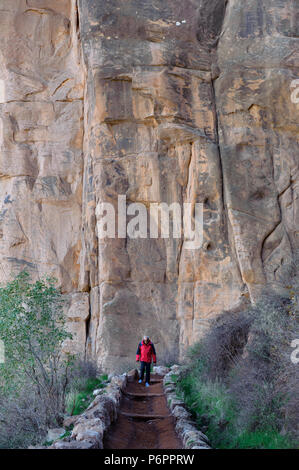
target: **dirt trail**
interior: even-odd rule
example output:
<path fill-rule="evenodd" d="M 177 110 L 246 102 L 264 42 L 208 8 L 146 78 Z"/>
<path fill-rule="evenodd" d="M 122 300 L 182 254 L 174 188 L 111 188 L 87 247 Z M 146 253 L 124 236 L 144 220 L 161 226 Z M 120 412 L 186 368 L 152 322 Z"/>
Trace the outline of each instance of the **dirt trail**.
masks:
<path fill-rule="evenodd" d="M 162 383 L 163 377 L 153 374 L 150 387 L 146 388 L 144 384 L 139 384 L 137 380 L 130 378 L 128 382 L 122 399 L 120 405 L 119 416 L 117 420 L 110 428 L 104 439 L 104 449 L 182 449 L 183 445 L 175 431 L 175 422 L 168 409 Z"/>

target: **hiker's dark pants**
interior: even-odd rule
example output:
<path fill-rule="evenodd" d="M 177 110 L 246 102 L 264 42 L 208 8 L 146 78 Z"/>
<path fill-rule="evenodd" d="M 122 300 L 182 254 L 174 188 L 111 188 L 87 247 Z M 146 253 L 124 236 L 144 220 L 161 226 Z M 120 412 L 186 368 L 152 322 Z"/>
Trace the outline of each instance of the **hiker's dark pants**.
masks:
<path fill-rule="evenodd" d="M 144 376 L 144 372 L 146 368 L 146 382 L 149 383 L 150 381 L 150 372 L 151 364 L 152 363 L 148 362 L 141 361 L 140 374 L 140 379 L 143 380 Z"/>

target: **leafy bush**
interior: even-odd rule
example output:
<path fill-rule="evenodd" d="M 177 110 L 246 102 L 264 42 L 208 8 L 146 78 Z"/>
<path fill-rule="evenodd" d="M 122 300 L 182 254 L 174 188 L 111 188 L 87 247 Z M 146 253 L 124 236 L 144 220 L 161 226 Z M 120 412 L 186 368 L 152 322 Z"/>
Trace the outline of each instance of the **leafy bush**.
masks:
<path fill-rule="evenodd" d="M 69 379 L 69 373 L 73 358 L 62 354 L 61 349 L 64 340 L 72 337 L 64 328 L 63 301 L 60 291 L 55 288 L 55 280 L 50 278 L 31 283 L 28 273 L 22 272 L 16 278 L 0 288 L 0 337 L 5 346 L 5 362 L 0 365 L 1 372 L 0 385 L 0 419 L 2 424 L 0 434 L 0 446 L 15 446 L 32 442 L 33 436 L 37 439 L 46 432 L 47 428 L 61 425 L 65 408 L 65 397 Z"/>

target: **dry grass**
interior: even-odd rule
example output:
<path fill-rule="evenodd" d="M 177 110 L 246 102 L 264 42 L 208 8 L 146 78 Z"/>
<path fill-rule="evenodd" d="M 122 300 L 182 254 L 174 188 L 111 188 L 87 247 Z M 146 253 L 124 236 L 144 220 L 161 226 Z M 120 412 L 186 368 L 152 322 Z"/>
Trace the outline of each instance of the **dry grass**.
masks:
<path fill-rule="evenodd" d="M 200 428 L 206 432 L 215 447 L 229 447 L 288 448 L 294 446 L 299 437 L 297 425 L 299 418 L 296 390 L 298 390 L 298 365 L 293 364 L 290 359 L 292 350 L 290 346 L 292 340 L 299 337 L 299 330 L 296 315 L 298 308 L 297 298 L 290 289 L 288 297 L 265 294 L 257 305 L 237 314 L 227 312 L 214 321 L 205 338 L 189 351 L 189 369 L 180 382 L 180 388 L 190 409 L 197 417 Z M 293 280 L 292 288 L 295 292 L 299 292 L 297 281 Z"/>

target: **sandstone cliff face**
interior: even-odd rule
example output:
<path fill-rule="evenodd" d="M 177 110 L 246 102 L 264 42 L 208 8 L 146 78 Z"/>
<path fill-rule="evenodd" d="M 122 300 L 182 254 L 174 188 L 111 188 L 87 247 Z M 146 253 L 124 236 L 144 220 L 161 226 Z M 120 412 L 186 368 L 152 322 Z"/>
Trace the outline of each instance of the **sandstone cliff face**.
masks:
<path fill-rule="evenodd" d="M 267 282 L 276 285 L 284 275 L 292 258 L 292 254 L 298 247 L 299 208 L 298 191 L 298 130 L 299 106 L 291 100 L 292 84 L 298 77 L 298 22 L 299 6 L 290 1 L 256 1 L 250 2 L 229 1 L 221 39 L 217 51 L 220 75 L 215 82 L 216 98 L 219 120 L 219 137 L 227 212 L 242 277 L 248 288 L 252 299 L 257 298 L 261 286 Z"/>
<path fill-rule="evenodd" d="M 78 263 L 81 247 L 81 223 L 83 156 L 83 107 L 84 77 L 77 29 L 77 14 L 74 3 L 67 0 L 15 0 L 0 0 L 0 35 L 1 39 L 0 66 L 0 193 L 0 231 L 1 281 L 6 280 L 10 274 L 25 268 L 35 277 L 47 273 L 55 275 L 66 294 L 78 291 L 79 267 Z M 85 342 L 85 324 L 83 320 L 76 326 L 81 340 Z"/>
<path fill-rule="evenodd" d="M 25 267 L 35 277 L 45 273 L 55 274 L 67 297 L 66 311 L 70 328 L 76 335 L 71 349 L 94 356 L 106 368 L 118 368 L 132 357 L 141 334 L 146 331 L 152 338 L 160 355 L 170 351 L 181 353 L 202 334 L 209 318 L 224 310 L 239 308 L 249 299 L 254 302 L 265 284 L 277 289 L 298 245 L 298 159 L 297 155 L 298 105 L 291 100 L 291 82 L 298 78 L 298 7 L 292 1 L 188 0 L 79 0 L 0 0 L 1 45 L 0 102 L 1 143 L 0 172 L 1 209 L 0 226 L 1 281 Z M 134 239 L 126 238 L 102 240 L 98 238 L 96 205 L 101 201 L 110 202 L 117 208 L 118 194 L 126 195 L 127 203 L 141 202 L 147 206 L 153 202 L 204 203 L 204 244 L 200 250 L 186 250 L 184 239 Z"/>

